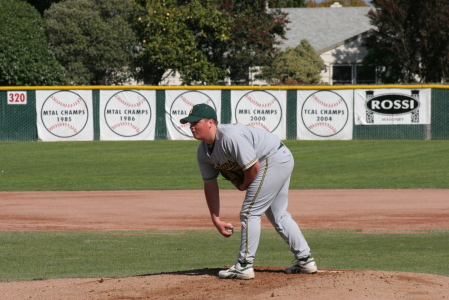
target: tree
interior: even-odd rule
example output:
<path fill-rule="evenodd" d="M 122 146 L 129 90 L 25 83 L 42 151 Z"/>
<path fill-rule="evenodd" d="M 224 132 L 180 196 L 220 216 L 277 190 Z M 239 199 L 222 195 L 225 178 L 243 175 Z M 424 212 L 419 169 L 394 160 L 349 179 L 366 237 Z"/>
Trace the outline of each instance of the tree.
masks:
<path fill-rule="evenodd" d="M 132 71 L 130 67 L 136 50 L 137 43 L 135 35 L 128 20 L 133 15 L 134 9 L 131 0 L 67 0 L 52 5 L 44 14 L 46 20 L 49 39 L 49 47 L 66 70 L 67 76 L 72 84 L 81 85 L 100 85 L 121 84 L 129 80 Z"/>
<path fill-rule="evenodd" d="M 293 8 L 306 7 L 306 0 L 272 0 L 268 1 L 269 8 Z"/>
<path fill-rule="evenodd" d="M 449 66 L 449 4 L 447 0 L 429 0 L 425 1 L 415 0 L 373 0 L 372 4 L 379 9 L 370 11 L 369 16 L 373 25 L 377 26 L 377 32 L 366 38 L 363 44 L 369 51 L 368 55 L 364 58 L 364 64 L 380 66 L 378 74 L 384 83 L 412 83 L 417 81 L 422 83 L 441 82 L 446 82 L 448 78 Z"/>
<path fill-rule="evenodd" d="M 138 60 L 138 69 L 137 78 L 148 84 L 156 85 L 163 79 L 163 75 L 169 70 L 178 71 L 184 84 L 216 84 L 225 77 L 226 71 L 216 61 L 222 58 L 225 42 L 229 37 L 229 19 L 219 11 L 215 1 L 203 0 L 182 1 L 172 0 L 161 1 L 149 0 L 138 0 L 140 15 L 137 19 L 138 23 L 136 27 L 141 45 L 141 50 Z"/>
<path fill-rule="evenodd" d="M 321 58 L 315 51 L 307 40 L 302 40 L 296 48 L 287 47 L 285 51 L 282 51 L 277 54 L 271 65 L 262 69 L 262 78 L 271 84 L 281 82 L 285 84 L 286 80 L 292 84 L 321 84 L 321 77 L 320 73 L 325 67 L 324 61 Z"/>
<path fill-rule="evenodd" d="M 25 2 L 18 0 L 0 0 L 0 26 L 1 30 L 0 41 L 0 85 L 7 86 L 54 85 L 65 84 L 63 69 L 53 56 L 49 52 L 47 46 L 47 39 L 45 33 L 45 24 L 42 18 L 34 7 Z"/>
<path fill-rule="evenodd" d="M 369 6 L 365 1 L 361 0 L 338 0 L 340 1 L 332 0 L 328 0 L 317 3 L 316 0 L 307 0 L 306 5 L 306 7 L 329 7 L 336 2 L 338 2 L 344 7 L 360 7 Z"/>
<path fill-rule="evenodd" d="M 54 3 L 60 2 L 62 0 L 26 0 L 29 4 L 33 5 L 39 12 L 43 17 L 43 15 L 45 10 L 46 10 Z"/>
<path fill-rule="evenodd" d="M 192 0 L 186 1 L 168 0 L 164 1 L 150 0 L 137 0 L 140 6 L 140 11 L 142 15 L 139 20 L 139 37 L 142 44 L 142 50 L 139 60 L 141 68 L 138 76 L 149 84 L 158 84 L 161 80 L 164 73 L 169 70 L 179 71 L 184 84 L 218 84 L 228 77 L 232 80 L 237 80 L 248 75 L 249 68 L 263 64 L 272 59 L 272 54 L 276 52 L 275 46 L 280 44 L 277 37 L 285 38 L 285 28 L 288 21 L 283 13 L 278 9 L 267 11 L 265 1 L 261 0 L 254 1 L 248 0 L 226 0 L 217 4 L 217 0 Z"/>
<path fill-rule="evenodd" d="M 245 81 L 248 76 L 249 71 L 252 67 L 268 65 L 272 61 L 273 57 L 278 51 L 278 46 L 282 43 L 280 40 L 285 39 L 286 27 L 289 22 L 287 18 L 287 14 L 278 9 L 266 10 L 265 0 L 248 0 L 244 1 L 240 0 L 226 0 L 221 6 L 224 13 L 230 17 L 232 26 L 230 37 L 227 43 L 225 66 L 229 71 L 229 76 L 233 81 L 237 81 L 243 77 Z M 242 83 L 248 83 L 247 81 Z"/>

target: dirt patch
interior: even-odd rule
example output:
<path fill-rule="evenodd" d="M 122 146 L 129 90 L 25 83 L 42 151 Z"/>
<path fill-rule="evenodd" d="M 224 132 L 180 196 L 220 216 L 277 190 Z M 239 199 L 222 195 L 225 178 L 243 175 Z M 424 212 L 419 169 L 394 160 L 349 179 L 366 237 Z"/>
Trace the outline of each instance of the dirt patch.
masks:
<path fill-rule="evenodd" d="M 217 278 L 218 269 L 193 270 L 186 272 L 112 279 L 105 278 L 45 280 L 41 281 L 0 283 L 1 299 L 43 299 L 47 300 L 66 299 L 229 299 L 386 299 L 449 299 L 449 277 L 420 274 L 393 272 L 334 270 L 321 270 L 315 275 L 284 275 L 281 268 L 256 267 L 256 279 L 250 281 L 222 280 Z M 148 230 L 209 229 L 213 228 L 210 220 L 202 191 L 111 191 L 99 192 L 0 192 L 0 231 L 19 230 Z M 449 229 L 449 190 L 295 190 L 290 192 L 289 211 L 302 228 L 338 228 L 361 229 L 363 233 L 413 233 L 433 229 Z M 221 219 L 235 224 L 239 224 L 238 213 L 243 195 L 240 191 L 222 191 Z M 272 228 L 265 218 L 262 223 L 263 228 Z"/>

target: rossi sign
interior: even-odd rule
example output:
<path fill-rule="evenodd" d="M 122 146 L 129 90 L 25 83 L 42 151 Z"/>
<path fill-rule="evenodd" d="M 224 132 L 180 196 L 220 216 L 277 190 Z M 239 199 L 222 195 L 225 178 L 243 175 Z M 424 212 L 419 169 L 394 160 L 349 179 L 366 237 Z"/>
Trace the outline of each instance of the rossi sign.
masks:
<path fill-rule="evenodd" d="M 414 90 L 406 89 L 390 89 L 386 90 L 381 89 L 377 90 L 355 90 L 355 125 L 372 125 L 425 124 L 430 124 L 430 117 L 431 93 L 430 89 L 418 89 Z"/>

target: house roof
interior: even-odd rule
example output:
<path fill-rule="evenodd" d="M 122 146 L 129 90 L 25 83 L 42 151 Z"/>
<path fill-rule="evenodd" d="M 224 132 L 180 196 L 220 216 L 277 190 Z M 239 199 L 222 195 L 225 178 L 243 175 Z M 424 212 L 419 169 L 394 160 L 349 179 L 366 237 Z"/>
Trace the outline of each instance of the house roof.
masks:
<path fill-rule="evenodd" d="M 288 13 L 287 18 L 291 23 L 288 23 L 286 35 L 287 40 L 282 40 L 283 44 L 279 46 L 282 50 L 288 47 L 295 47 L 299 45 L 301 40 L 306 39 L 317 52 L 321 51 L 367 31 L 375 27 L 370 24 L 370 20 L 367 15 L 372 7 L 343 7 L 337 8 L 320 7 L 316 8 L 281 8 L 283 12 Z"/>

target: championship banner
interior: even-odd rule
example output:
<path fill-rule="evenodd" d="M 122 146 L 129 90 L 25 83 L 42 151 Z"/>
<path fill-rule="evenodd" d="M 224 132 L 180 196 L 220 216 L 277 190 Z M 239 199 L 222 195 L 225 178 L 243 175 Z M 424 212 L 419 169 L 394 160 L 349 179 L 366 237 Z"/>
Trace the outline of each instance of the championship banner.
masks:
<path fill-rule="evenodd" d="M 258 128 L 262 128 L 277 135 L 282 140 L 286 140 L 286 99 L 287 91 L 270 90 L 268 91 L 262 90 L 231 90 L 231 104 L 232 116 L 231 123 L 239 123 Z"/>
<path fill-rule="evenodd" d="M 337 91 L 323 90 L 319 91 L 315 90 L 297 90 L 297 139 L 306 140 L 351 140 L 353 135 L 353 115 L 352 111 L 353 103 L 353 90 L 335 90 Z"/>
<path fill-rule="evenodd" d="M 156 114 L 156 94 L 155 90 L 100 90 L 100 140 L 154 140 L 155 136 Z"/>
<path fill-rule="evenodd" d="M 92 90 L 36 90 L 36 97 L 37 123 L 38 139 L 44 141 L 90 141 L 94 139 L 92 94 Z"/>
<path fill-rule="evenodd" d="M 374 89 L 372 90 L 366 89 L 355 90 L 355 125 L 408 125 L 431 124 L 431 89 Z"/>
<path fill-rule="evenodd" d="M 219 123 L 221 119 L 221 90 L 166 90 L 165 95 L 166 126 L 167 130 L 167 139 L 174 140 L 194 140 L 193 136 L 190 130 L 190 123 L 182 124 L 180 123 L 180 119 L 187 117 L 193 106 L 197 104 L 206 104 L 215 109 Z"/>

